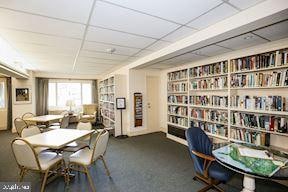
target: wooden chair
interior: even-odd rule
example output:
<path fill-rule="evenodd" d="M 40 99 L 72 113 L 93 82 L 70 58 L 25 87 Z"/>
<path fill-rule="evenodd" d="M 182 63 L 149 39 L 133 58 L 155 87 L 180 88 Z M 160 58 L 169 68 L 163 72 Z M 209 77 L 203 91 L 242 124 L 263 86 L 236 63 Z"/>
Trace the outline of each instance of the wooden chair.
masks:
<path fill-rule="evenodd" d="M 94 145 L 91 149 L 89 148 L 85 148 L 74 153 L 69 157 L 69 163 L 68 168 L 70 168 L 70 170 L 73 170 L 81 172 L 86 174 L 88 178 L 92 191 L 96 191 L 92 178 L 90 174 L 89 169 L 98 159 L 101 159 L 103 163 L 106 170 L 106 174 L 110 177 L 110 172 L 104 159 L 104 157 L 107 147 L 109 136 L 109 132 L 105 130 L 103 131 L 97 135 L 96 141 Z M 81 167 L 82 169 L 79 168 Z"/>
<path fill-rule="evenodd" d="M 48 129 L 52 129 L 53 131 L 53 129 L 66 128 L 69 126 L 69 118 L 71 117 L 67 116 L 64 116 L 61 121 L 60 124 L 60 126 L 56 125 L 51 126 L 50 125 Z"/>
<path fill-rule="evenodd" d="M 23 179 L 25 174 L 29 171 L 34 171 L 42 173 L 44 173 L 44 175 L 41 188 L 41 192 L 43 192 L 44 191 L 47 180 L 47 178 L 51 176 L 54 172 L 54 169 L 57 173 L 61 168 L 63 166 L 65 166 L 65 163 L 61 155 L 58 154 L 53 152 L 42 152 L 38 154 L 36 152 L 29 142 L 22 138 L 17 138 L 12 141 L 11 145 L 14 156 L 20 170 L 20 176 L 19 180 L 21 183 Z"/>

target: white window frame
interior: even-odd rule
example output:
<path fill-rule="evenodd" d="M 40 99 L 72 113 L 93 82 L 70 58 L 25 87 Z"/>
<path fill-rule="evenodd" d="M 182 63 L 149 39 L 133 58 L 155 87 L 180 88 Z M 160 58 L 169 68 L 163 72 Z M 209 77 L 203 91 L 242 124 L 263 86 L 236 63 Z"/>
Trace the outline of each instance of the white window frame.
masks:
<path fill-rule="evenodd" d="M 63 108 L 63 106 L 58 106 L 58 83 L 80 83 L 80 88 L 81 96 L 80 94 L 81 100 L 81 102 L 80 107 L 83 103 L 83 97 L 82 88 L 82 84 L 88 83 L 91 84 L 91 102 L 93 99 L 93 93 L 92 89 L 93 89 L 92 85 L 93 81 L 91 80 L 71 80 L 65 79 L 67 80 L 63 79 L 49 79 L 49 82 L 47 83 L 55 83 L 55 85 L 56 91 L 55 89 L 56 96 L 55 94 L 56 100 L 56 106 L 48 106 L 49 109 L 52 109 Z M 78 107 L 80 106 L 76 106 L 76 108 Z"/>

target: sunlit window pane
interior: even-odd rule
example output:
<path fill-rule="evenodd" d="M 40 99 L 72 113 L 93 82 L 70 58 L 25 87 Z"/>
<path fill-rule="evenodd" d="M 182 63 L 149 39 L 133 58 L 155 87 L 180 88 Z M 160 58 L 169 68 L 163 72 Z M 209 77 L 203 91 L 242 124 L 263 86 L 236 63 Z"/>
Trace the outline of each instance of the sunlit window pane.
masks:
<path fill-rule="evenodd" d="M 53 82 L 49 83 L 49 106 L 66 107 L 66 104 L 68 100 L 73 100 L 76 106 L 80 106 L 83 104 L 90 104 L 92 101 L 92 96 L 91 83 L 71 82 Z"/>
<path fill-rule="evenodd" d="M 49 89 L 48 93 L 49 91 L 48 106 L 56 106 L 56 83 L 49 83 Z"/>
<path fill-rule="evenodd" d="M 91 104 L 92 102 L 92 95 L 91 84 L 89 83 L 83 83 L 82 86 L 82 98 L 83 104 Z"/>
<path fill-rule="evenodd" d="M 0 82 L 0 108 L 5 108 L 5 83 L 4 82 Z"/>

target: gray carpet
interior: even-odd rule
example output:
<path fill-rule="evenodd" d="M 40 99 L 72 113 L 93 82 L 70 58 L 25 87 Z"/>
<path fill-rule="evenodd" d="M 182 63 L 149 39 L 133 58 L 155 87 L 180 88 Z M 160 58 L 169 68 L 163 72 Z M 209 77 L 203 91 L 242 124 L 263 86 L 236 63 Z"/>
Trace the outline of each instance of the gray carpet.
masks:
<path fill-rule="evenodd" d="M 96 188 L 97 192 L 189 192 L 193 192 L 201 189 L 204 185 L 197 181 L 193 181 L 192 178 L 194 175 L 193 166 L 186 147 L 182 145 L 165 138 L 165 134 L 161 133 L 156 133 L 120 140 L 110 137 L 106 158 L 112 177 L 111 179 L 105 175 L 105 171 L 102 162 L 97 162 L 95 166 L 90 169 Z M 10 142 L 17 136 L 7 131 L 1 131 L 0 134 L 0 181 L 17 181 L 19 171 L 11 151 Z M 46 191 L 56 192 L 57 191 L 90 191 L 88 180 L 83 174 L 76 174 L 76 176 L 71 182 L 69 186 L 65 186 L 63 178 L 59 178 L 47 185 Z M 257 180 L 256 187 L 258 192 L 268 192 L 272 191 L 279 192 L 287 192 L 288 188 L 273 181 L 269 181 Z M 233 192 L 237 192 L 241 190 L 242 182 L 242 175 L 236 175 L 226 184 L 220 186 L 226 191 Z M 32 187 L 33 191 L 39 191 L 40 185 L 40 174 L 30 173 L 23 180 L 32 182 Z"/>

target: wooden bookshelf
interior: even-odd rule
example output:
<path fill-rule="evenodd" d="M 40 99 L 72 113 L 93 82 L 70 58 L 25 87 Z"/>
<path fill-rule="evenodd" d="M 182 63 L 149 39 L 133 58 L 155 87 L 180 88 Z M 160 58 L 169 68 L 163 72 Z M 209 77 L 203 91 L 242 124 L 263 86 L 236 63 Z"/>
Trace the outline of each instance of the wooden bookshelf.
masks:
<path fill-rule="evenodd" d="M 188 97 L 187 101 L 182 103 L 167 101 L 168 107 L 172 105 L 182 107 L 188 107 L 188 116 L 179 116 L 179 118 L 188 118 L 188 126 L 184 126 L 169 121 L 169 116 L 173 116 L 173 113 L 167 112 L 168 120 L 167 125 L 183 128 L 187 128 L 191 126 L 191 122 L 205 122 L 209 124 L 216 124 L 224 126 L 224 129 L 227 129 L 227 136 L 213 134 L 206 131 L 208 136 L 223 140 L 236 141 L 240 141 L 240 138 L 233 138 L 232 132 L 235 130 L 241 130 L 246 131 L 252 134 L 255 132 L 261 134 L 261 137 L 268 137 L 271 135 L 288 137 L 288 59 L 288 48 L 268 52 L 245 56 L 238 58 L 230 58 L 226 61 L 221 61 L 217 63 L 206 64 L 179 70 L 188 74 L 184 77 L 177 79 L 179 75 L 172 73 L 179 73 L 179 71 L 174 71 L 167 74 L 168 77 L 167 86 L 175 82 L 188 83 L 188 89 L 180 91 L 167 90 L 168 96 L 184 95 Z M 266 116 L 271 117 L 270 121 L 274 120 L 277 125 L 281 127 L 281 130 L 267 130 L 267 119 L 265 119 L 266 125 L 266 129 L 262 127 L 256 127 L 233 124 L 234 118 L 233 113 L 254 114 L 257 116 Z M 266 107 L 271 105 L 271 101 L 265 100 L 260 104 L 256 102 L 257 106 L 255 107 L 232 106 L 232 96 L 248 96 L 248 100 L 243 102 L 250 102 L 255 97 L 262 97 L 275 96 L 286 97 L 282 101 L 278 101 L 280 109 L 267 109 Z M 215 121 L 205 118 L 196 118 L 190 115 L 193 109 L 223 111 L 228 113 L 227 122 Z M 226 97 L 225 104 L 212 104 L 208 102 L 211 96 Z M 196 103 L 189 98 L 192 96 L 197 96 L 205 98 L 200 102 Z M 260 106 L 265 105 L 265 109 L 257 108 Z M 239 87 L 235 80 L 240 81 Z M 170 133 L 169 138 L 175 138 Z M 271 127 L 275 126 L 278 129 L 272 122 Z M 256 144 L 260 144 L 258 139 Z M 213 86 L 208 84 L 212 82 Z M 216 81 L 216 86 L 214 85 Z"/>

